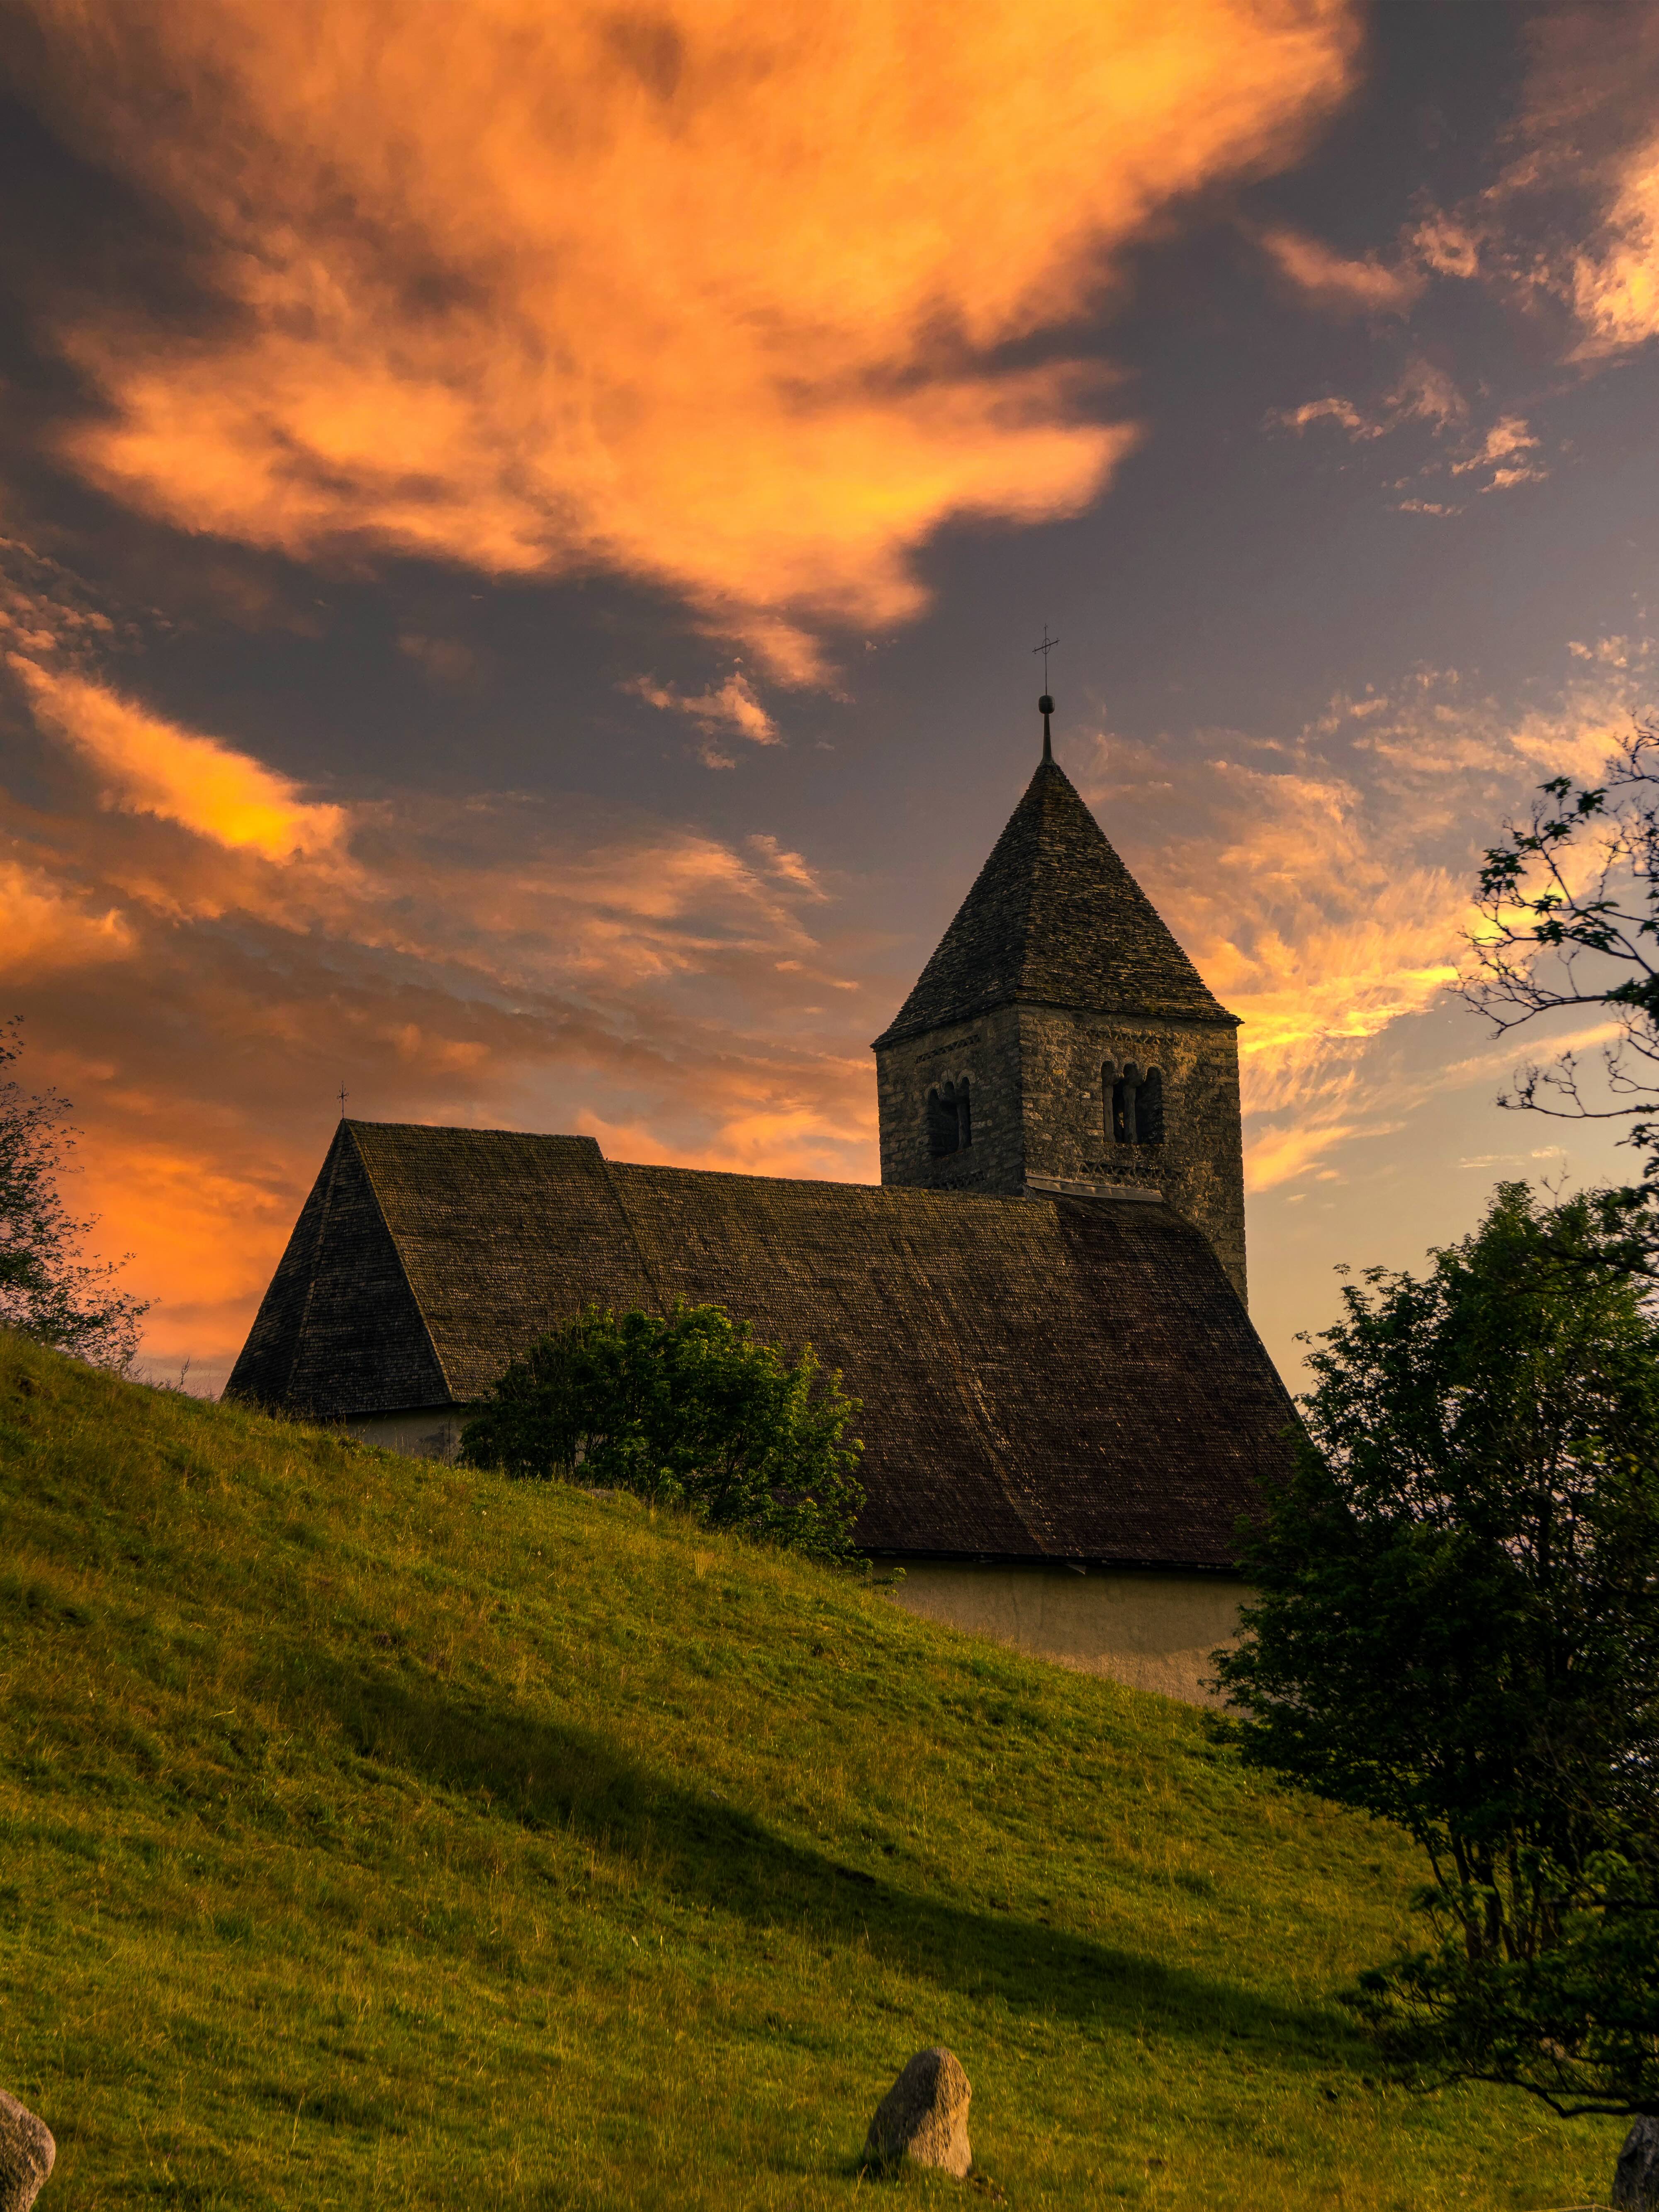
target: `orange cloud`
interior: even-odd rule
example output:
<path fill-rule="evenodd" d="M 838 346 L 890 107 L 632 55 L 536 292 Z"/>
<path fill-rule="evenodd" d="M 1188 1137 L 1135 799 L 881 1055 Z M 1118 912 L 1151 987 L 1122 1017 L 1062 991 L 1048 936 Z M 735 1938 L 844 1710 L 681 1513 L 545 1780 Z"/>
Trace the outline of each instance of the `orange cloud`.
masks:
<path fill-rule="evenodd" d="M 1403 314 L 1421 294 L 1427 281 L 1422 270 L 1409 261 L 1390 267 L 1372 256 L 1358 259 L 1342 256 L 1318 240 L 1288 228 L 1279 228 L 1264 231 L 1260 242 L 1279 272 L 1314 303 L 1340 313 Z"/>
<path fill-rule="evenodd" d="M 1098 380 L 1072 362 L 1006 368 L 996 349 L 1063 327 L 1103 293 L 1121 251 L 1177 199 L 1225 176 L 1282 165 L 1351 82 L 1361 11 L 1347 0 L 997 0 L 944 17 L 932 1 L 660 0 L 635 12 L 531 0 L 404 13 L 377 0 L 178 0 L 161 11 L 131 0 L 36 1 L 35 91 L 70 137 L 171 203 L 208 243 L 200 269 L 227 310 L 194 330 L 65 307 L 57 337 L 104 403 L 64 447 L 86 476 L 155 515 L 297 556 L 349 544 L 437 556 L 499 574 L 601 566 L 665 583 L 792 679 L 813 675 L 823 621 L 891 624 L 925 604 L 911 556 L 947 518 L 972 514 L 1025 522 L 1074 512 L 1095 496 L 1135 434 L 1101 419 Z"/>
<path fill-rule="evenodd" d="M 1494 472 L 1483 490 L 1503 489 L 1521 483 L 1543 481 L 1548 473 L 1537 459 L 1540 441 L 1531 432 L 1526 420 L 1517 416 L 1504 416 L 1491 427 L 1476 449 L 1451 465 L 1451 474 L 1464 475 L 1488 467 Z"/>
<path fill-rule="evenodd" d="M 720 750 L 718 740 L 722 732 L 766 745 L 782 742 L 775 720 L 761 702 L 748 678 L 738 670 L 719 687 L 695 695 L 685 695 L 672 685 L 665 685 L 645 675 L 630 679 L 620 688 L 657 708 L 687 715 L 702 734 L 702 757 L 708 767 L 726 769 L 735 765 L 732 757 Z"/>
<path fill-rule="evenodd" d="M 135 936 L 125 916 L 112 905 L 99 915 L 89 911 L 87 902 L 40 869 L 0 860 L 0 972 L 9 980 L 63 969 L 73 969 L 123 958 L 131 951 Z"/>
<path fill-rule="evenodd" d="M 1544 481 L 1549 472 L 1540 459 L 1541 441 L 1519 414 L 1504 415 L 1483 430 L 1469 425 L 1469 404 L 1449 376 L 1420 357 L 1413 357 L 1382 401 L 1369 410 L 1340 395 L 1330 395 L 1268 415 L 1266 426 L 1301 433 L 1327 423 L 1344 431 L 1352 442 L 1374 441 L 1413 423 L 1427 423 L 1434 438 L 1455 437 L 1450 456 L 1430 461 L 1421 475 L 1425 478 L 1446 472 L 1456 478 L 1490 470 L 1485 483 L 1465 489 L 1485 494 Z M 1395 501 L 1395 511 L 1449 517 L 1465 511 L 1456 501 L 1414 495 Z M 1403 490 L 1413 479 L 1401 477 L 1391 488 Z"/>
<path fill-rule="evenodd" d="M 1581 353 L 1587 356 L 1622 351 L 1659 335 L 1659 133 L 1655 133 L 1623 161 L 1601 235 L 1575 257 L 1571 271 L 1573 305 L 1584 333 Z"/>
<path fill-rule="evenodd" d="M 800 913 L 827 896 L 805 860 L 763 832 L 736 844 L 659 821 L 605 823 L 552 830 L 538 802 L 523 794 L 476 794 L 463 805 L 410 798 L 348 807 L 307 801 L 293 781 L 216 738 L 182 730 L 97 683 L 11 657 L 39 729 L 94 769 L 102 811 L 50 824 L 52 851 L 77 874 L 117 893 L 124 907 L 94 921 L 53 876 L 14 867 L 8 881 L 13 946 L 55 959 L 106 957 L 129 945 L 142 918 L 208 924 L 234 914 L 485 979 L 490 988 L 513 990 L 592 976 L 630 987 L 725 961 L 812 950 Z M 194 844 L 109 825 L 110 815 L 145 817 L 188 831 Z M 711 714 L 724 695 L 682 702 L 671 702 Z M 736 706 L 760 712 L 740 677 Z"/>
<path fill-rule="evenodd" d="M 106 687 L 73 675 L 58 673 L 15 654 L 10 664 L 28 696 L 37 720 L 88 763 L 97 774 L 104 804 L 125 812 L 154 815 L 231 849 L 248 849 L 276 861 L 337 848 L 343 834 L 345 817 L 341 808 L 304 802 L 293 782 L 214 739 L 191 733 L 127 701 Z"/>
<path fill-rule="evenodd" d="M 1659 91 L 1659 18 L 1644 7 L 1608 9 L 1589 0 L 1559 0 L 1529 31 L 1532 59 L 1516 133 L 1520 150 L 1497 184 L 1459 215 L 1479 244 L 1477 272 L 1551 313 L 1565 304 L 1578 327 L 1574 357 L 1583 363 L 1613 356 L 1659 335 L 1659 131 L 1654 121 Z M 1562 218 L 1577 203 L 1577 222 Z"/>
<path fill-rule="evenodd" d="M 1306 1124 L 1261 1132 L 1246 1149 L 1246 1188 L 1251 1194 L 1267 1191 L 1319 1170 L 1327 1150 L 1361 1133 L 1357 1123 L 1339 1121 Z"/>
<path fill-rule="evenodd" d="M 1275 410 L 1268 416 L 1268 425 L 1301 432 L 1327 422 L 1345 431 L 1352 441 L 1366 441 L 1381 438 L 1412 422 L 1427 422 L 1437 435 L 1467 418 L 1468 404 L 1447 374 L 1415 356 L 1407 364 L 1394 387 L 1376 408 L 1367 411 L 1340 395 L 1328 396 L 1291 410 Z"/>
<path fill-rule="evenodd" d="M 1249 1103 L 1259 1111 L 1307 1100 L 1307 1092 L 1334 1054 L 1340 1060 L 1403 1015 L 1422 1011 L 1455 976 L 1460 926 L 1468 909 L 1468 886 L 1458 876 L 1378 829 L 1375 797 L 1344 775 L 1257 769 L 1234 760 L 1208 762 L 1205 773 L 1228 833 L 1216 841 L 1193 839 L 1176 893 L 1184 934 L 1212 988 L 1246 1022 L 1240 1038 Z"/>

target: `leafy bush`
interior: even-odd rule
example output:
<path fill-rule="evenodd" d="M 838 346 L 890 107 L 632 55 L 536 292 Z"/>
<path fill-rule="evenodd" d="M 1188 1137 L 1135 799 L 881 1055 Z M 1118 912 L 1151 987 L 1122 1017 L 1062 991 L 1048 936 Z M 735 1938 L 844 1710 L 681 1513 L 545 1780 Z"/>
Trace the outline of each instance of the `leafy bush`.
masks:
<path fill-rule="evenodd" d="M 494 1386 L 489 1404 L 464 1430 L 461 1455 L 467 1462 L 531 1478 L 580 1477 L 595 1486 L 621 1486 L 688 1510 L 702 1521 L 827 1559 L 846 1556 L 864 1492 L 855 1474 L 861 1445 L 843 1435 L 860 1403 L 842 1395 L 838 1375 L 824 1376 L 809 1345 L 793 1365 L 719 1307 L 678 1303 L 665 1318 L 636 1310 L 620 1314 L 594 1306 L 513 1361 Z"/>

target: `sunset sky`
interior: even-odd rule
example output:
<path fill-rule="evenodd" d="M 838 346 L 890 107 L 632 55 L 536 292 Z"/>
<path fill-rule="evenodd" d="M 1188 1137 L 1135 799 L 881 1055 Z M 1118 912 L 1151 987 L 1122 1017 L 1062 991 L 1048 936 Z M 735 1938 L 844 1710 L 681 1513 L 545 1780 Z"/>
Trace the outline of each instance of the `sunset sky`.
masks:
<path fill-rule="evenodd" d="M 609 9 L 552 1 L 0 0 L 0 1012 L 25 1017 L 25 1079 L 68 1093 L 83 1137 L 70 1199 L 153 1308 L 145 1356 L 206 1389 L 222 1383 L 328 1141 L 343 1083 L 353 1115 L 592 1133 L 615 1158 L 876 1180 L 872 1037 L 888 1023 L 1021 793 L 1040 751 L 1038 635 L 1054 632 L 1055 752 L 1224 1002 L 1243 1017 L 1253 1312 L 1281 1366 L 1334 1311 L 1336 1262 L 1405 1264 L 1470 1225 L 1497 1178 L 1608 1173 L 1607 1141 L 1495 1106 L 1516 1054 L 1449 993 L 1479 854 L 1546 775 L 1587 773 L 1659 691 L 1659 5 L 1316 0 L 708 1 Z"/>

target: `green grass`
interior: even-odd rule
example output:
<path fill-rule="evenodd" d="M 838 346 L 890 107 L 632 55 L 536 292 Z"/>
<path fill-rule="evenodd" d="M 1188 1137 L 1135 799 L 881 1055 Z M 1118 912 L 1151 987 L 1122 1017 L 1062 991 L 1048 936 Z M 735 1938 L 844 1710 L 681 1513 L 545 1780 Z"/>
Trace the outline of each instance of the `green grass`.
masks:
<path fill-rule="evenodd" d="M 933 2175 L 872 2185 L 856 2172 L 866 2118 L 906 2057 L 944 2041 L 968 2068 L 976 2159 L 1013 2207 L 1543 2208 L 1604 2196 L 1620 2133 L 1613 2123 L 1560 2124 L 1518 2098 L 1481 2090 L 1418 2100 L 1381 2086 L 1333 1993 L 1400 1936 L 1414 1863 L 1390 1832 L 1255 1783 L 1207 1746 L 1197 1716 L 1155 1698 L 1039 1665 L 903 1615 L 877 1589 L 607 1500 L 394 1458 L 245 1413 L 126 1385 L 0 1335 L 0 2082 L 46 2117 L 60 2145 L 42 2212 L 100 2207 L 793 2207 L 986 2200 Z"/>

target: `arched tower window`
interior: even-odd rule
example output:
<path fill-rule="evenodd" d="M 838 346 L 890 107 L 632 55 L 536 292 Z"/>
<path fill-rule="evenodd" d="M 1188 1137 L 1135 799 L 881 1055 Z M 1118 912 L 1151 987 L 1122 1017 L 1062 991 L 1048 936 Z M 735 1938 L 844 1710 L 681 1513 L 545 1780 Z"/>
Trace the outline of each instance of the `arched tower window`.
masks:
<path fill-rule="evenodd" d="M 929 1090 L 927 1101 L 927 1134 L 930 1154 L 935 1158 L 946 1157 L 971 1146 L 972 1138 L 969 1080 L 949 1080 Z"/>
<path fill-rule="evenodd" d="M 1135 1141 L 1143 1145 L 1162 1143 L 1164 1134 L 1164 1091 L 1161 1070 L 1154 1067 L 1147 1070 L 1135 1097 Z"/>
<path fill-rule="evenodd" d="M 1127 1145 L 1135 1142 L 1135 1094 L 1138 1087 L 1139 1071 L 1134 1060 L 1127 1061 L 1120 1071 L 1114 1060 L 1104 1063 L 1102 1073 L 1102 1097 L 1106 1109 L 1107 1136 L 1114 1145 Z"/>
<path fill-rule="evenodd" d="M 1159 1068 L 1142 1069 L 1138 1062 L 1130 1059 L 1120 1068 L 1111 1060 L 1103 1065 L 1101 1087 L 1109 1141 L 1118 1146 L 1161 1143 L 1165 1136 L 1163 1078 Z"/>
<path fill-rule="evenodd" d="M 929 1090 L 927 1104 L 927 1130 L 930 1154 L 936 1158 L 953 1154 L 958 1148 L 958 1134 L 954 1085 L 947 1083 Z"/>

